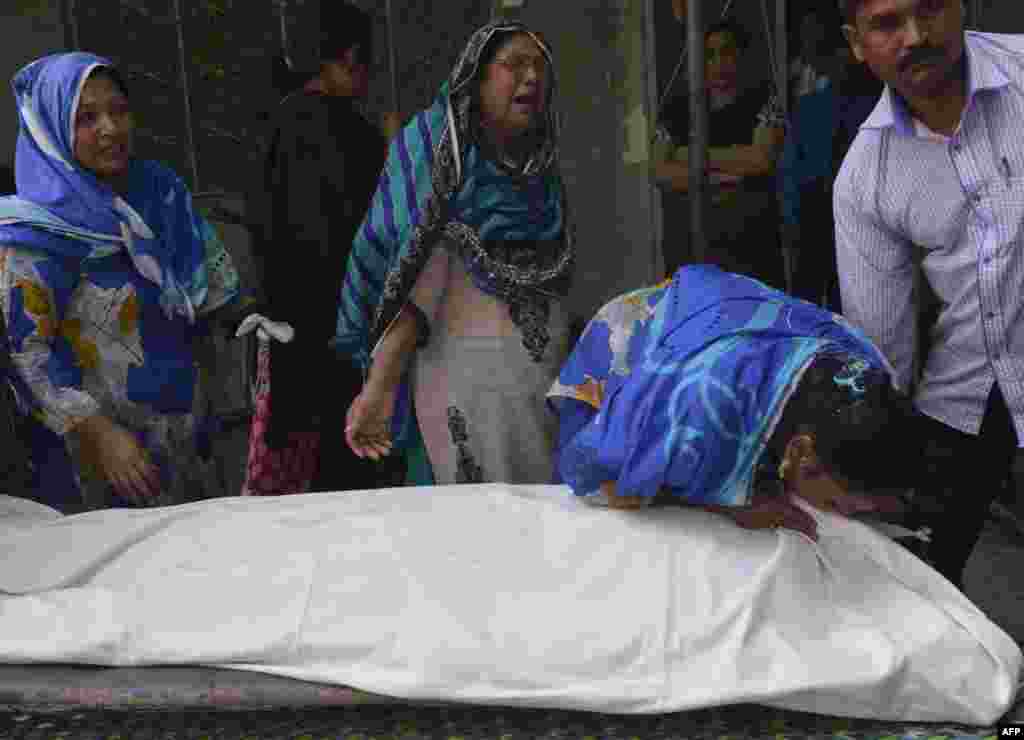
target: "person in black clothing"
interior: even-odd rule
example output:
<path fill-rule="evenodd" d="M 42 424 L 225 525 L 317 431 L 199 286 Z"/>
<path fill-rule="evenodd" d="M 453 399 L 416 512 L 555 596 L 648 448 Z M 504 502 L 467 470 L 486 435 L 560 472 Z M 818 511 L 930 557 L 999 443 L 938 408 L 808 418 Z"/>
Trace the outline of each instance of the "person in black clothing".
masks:
<path fill-rule="evenodd" d="M 784 239 L 796 259 L 791 294 L 839 313 L 841 309 L 836 261 L 832 199 L 832 186 L 844 158 L 859 128 L 877 103 L 883 87 L 864 66 L 855 62 L 845 41 L 837 31 L 831 35 L 824 30 L 831 17 L 819 9 L 811 13 L 803 26 L 817 25 L 821 30 L 818 48 L 806 48 L 803 54 L 824 77 L 825 83 L 819 89 L 795 99 L 785 146 L 779 165 L 784 217 Z"/>
<path fill-rule="evenodd" d="M 727 271 L 755 277 L 777 288 L 784 288 L 784 270 L 779 240 L 778 206 L 773 176 L 776 158 L 784 139 L 784 116 L 770 88 L 741 90 L 739 86 L 740 68 L 743 53 L 749 48 L 749 37 L 745 29 L 733 20 L 727 19 L 708 27 L 705 37 L 709 117 L 708 177 L 711 189 L 706 218 L 708 252 L 707 261 Z M 667 104 L 658 126 L 672 139 L 667 151 L 656 154 L 655 176 L 659 185 L 671 191 L 687 193 L 689 184 L 689 98 L 681 94 Z M 666 272 L 671 275 L 684 260 L 676 243 L 678 236 L 665 239 Z"/>
<path fill-rule="evenodd" d="M 393 460 L 378 465 L 355 456 L 344 442 L 345 411 L 362 386 L 361 372 L 327 347 L 334 334 L 339 296 L 338 276 L 344 274 L 353 238 L 370 204 L 386 155 L 387 137 L 356 110 L 356 103 L 367 96 L 373 20 L 365 12 L 346 2 L 306 3 L 305 17 L 300 17 L 298 39 L 315 38 L 316 42 L 294 49 L 291 68 L 279 59 L 273 82 L 285 96 L 270 117 L 270 135 L 259 188 L 252 194 L 248 208 L 255 252 L 262 268 L 264 297 L 272 315 L 296 329 L 292 343 L 272 343 L 270 365 L 270 420 L 264 437 L 269 449 L 276 450 L 319 441 L 319 462 L 310 487 L 311 491 L 356 490 L 394 482 Z M 294 493 L 298 491 L 261 491 L 265 493 Z"/>

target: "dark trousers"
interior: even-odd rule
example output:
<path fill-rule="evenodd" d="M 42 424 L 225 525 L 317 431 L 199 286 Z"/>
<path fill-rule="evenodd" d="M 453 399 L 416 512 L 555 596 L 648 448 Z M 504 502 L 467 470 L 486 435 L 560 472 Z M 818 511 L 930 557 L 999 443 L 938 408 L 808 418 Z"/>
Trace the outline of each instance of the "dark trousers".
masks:
<path fill-rule="evenodd" d="M 311 484 L 311 492 L 350 491 L 400 486 L 404 483 L 405 463 L 403 456 L 396 454 L 376 462 L 368 458 L 359 458 L 348 445 L 344 433 L 345 421 L 348 408 L 361 391 L 362 383 L 361 373 L 346 363 L 333 357 L 322 361 L 331 368 L 325 375 L 323 382 L 330 383 L 332 392 L 325 395 L 318 410 L 321 420 L 319 428 L 321 434 L 317 469 Z"/>
<path fill-rule="evenodd" d="M 803 215 L 800 226 L 800 238 L 797 250 L 793 280 L 793 295 L 819 305 L 824 301 L 824 307 L 833 312 L 839 312 L 841 308 L 832 208 L 832 189 L 825 181 L 818 181 L 801 188 L 801 211 Z"/>
<path fill-rule="evenodd" d="M 1017 449 L 1017 437 L 1011 417 L 999 387 L 995 383 L 988 399 L 980 431 L 977 436 L 961 432 L 931 418 L 922 416 L 921 439 L 924 446 L 923 469 L 915 501 L 918 509 L 914 518 L 932 528 L 932 542 L 928 549 L 929 557 L 936 570 L 961 589 L 964 569 L 986 522 L 990 506 L 1010 473 Z"/>
<path fill-rule="evenodd" d="M 396 487 L 404 484 L 405 462 L 401 454 L 395 454 L 376 462 L 368 458 L 359 458 L 347 444 L 344 434 L 345 419 L 344 412 L 329 419 L 322 428 L 317 470 L 311 484 L 310 492 L 322 492 L 364 490 L 386 487 Z"/>

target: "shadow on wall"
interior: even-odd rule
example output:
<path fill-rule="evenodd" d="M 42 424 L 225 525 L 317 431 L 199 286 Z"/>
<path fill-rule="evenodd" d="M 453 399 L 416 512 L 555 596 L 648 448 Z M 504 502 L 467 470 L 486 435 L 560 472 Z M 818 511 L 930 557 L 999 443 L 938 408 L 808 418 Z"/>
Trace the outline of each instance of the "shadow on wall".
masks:
<path fill-rule="evenodd" d="M 15 175 L 13 167 L 9 165 L 0 165 L 0 195 L 12 194 L 16 192 L 16 186 Z"/>

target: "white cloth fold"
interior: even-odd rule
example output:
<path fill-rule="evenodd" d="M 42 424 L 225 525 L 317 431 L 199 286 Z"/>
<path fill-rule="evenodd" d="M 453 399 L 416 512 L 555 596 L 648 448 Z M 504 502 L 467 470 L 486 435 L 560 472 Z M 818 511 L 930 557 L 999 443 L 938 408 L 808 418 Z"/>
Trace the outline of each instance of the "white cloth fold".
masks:
<path fill-rule="evenodd" d="M 1021 680 L 1020 648 L 949 582 L 901 547 L 856 521 L 818 512 L 819 542 L 785 530 L 747 531 L 720 516 L 694 510 L 609 511 L 588 506 L 564 487 L 489 484 L 272 497 L 225 498 L 160 509 L 98 511 L 67 517 L 0 496 L 0 663 L 84 663 L 118 666 L 193 664 L 227 667 L 340 685 L 416 701 L 451 701 L 510 706 L 566 708 L 615 713 L 661 713 L 734 703 L 755 703 L 831 715 L 902 721 L 991 725 L 1009 709 Z"/>

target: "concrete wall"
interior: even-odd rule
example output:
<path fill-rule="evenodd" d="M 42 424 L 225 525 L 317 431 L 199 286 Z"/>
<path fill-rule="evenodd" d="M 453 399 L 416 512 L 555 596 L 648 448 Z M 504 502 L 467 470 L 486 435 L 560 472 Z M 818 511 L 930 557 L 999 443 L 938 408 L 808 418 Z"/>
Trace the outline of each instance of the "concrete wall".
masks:
<path fill-rule="evenodd" d="M 578 239 L 579 262 L 571 306 L 577 313 L 588 318 L 609 298 L 652 282 L 660 271 L 656 234 L 657 214 L 648 172 L 650 94 L 646 62 L 650 47 L 649 0 L 590 0 L 580 3 L 528 0 L 522 18 L 548 36 L 556 53 L 560 110 L 563 114 L 562 165 Z"/>
<path fill-rule="evenodd" d="M 1024 3 L 1014 2 L 1010 0 L 979 0 L 979 30 L 995 33 L 1024 33 Z"/>
<path fill-rule="evenodd" d="M 37 3 L 23 8 L 19 3 L 6 0 L 0 3 L 0 27 L 3 38 L 0 48 L 0 137 L 0 165 L 13 161 L 18 124 L 17 112 L 10 89 L 9 81 L 15 72 L 27 63 L 41 56 L 63 50 L 64 30 L 57 2 Z"/>

